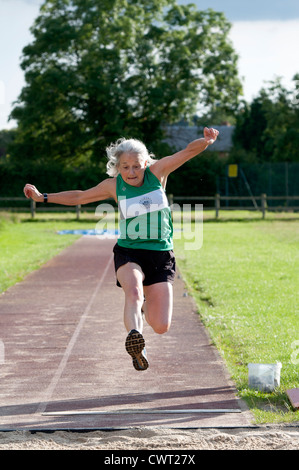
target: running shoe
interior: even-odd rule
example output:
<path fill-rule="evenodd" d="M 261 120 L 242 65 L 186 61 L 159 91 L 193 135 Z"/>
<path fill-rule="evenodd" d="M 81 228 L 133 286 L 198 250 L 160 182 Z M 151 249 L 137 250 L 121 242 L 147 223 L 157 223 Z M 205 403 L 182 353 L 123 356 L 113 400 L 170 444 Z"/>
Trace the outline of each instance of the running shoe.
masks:
<path fill-rule="evenodd" d="M 139 371 L 141 370 L 145 370 L 149 367 L 148 361 L 146 356 L 145 345 L 145 341 L 142 334 L 136 330 L 132 329 L 129 333 L 126 339 L 125 346 L 128 353 L 132 358 L 134 368 Z"/>

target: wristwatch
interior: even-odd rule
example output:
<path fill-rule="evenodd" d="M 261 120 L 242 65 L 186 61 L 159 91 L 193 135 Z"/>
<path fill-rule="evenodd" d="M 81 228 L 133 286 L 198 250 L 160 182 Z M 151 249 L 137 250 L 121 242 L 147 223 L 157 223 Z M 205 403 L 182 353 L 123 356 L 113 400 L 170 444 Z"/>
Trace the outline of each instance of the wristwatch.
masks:
<path fill-rule="evenodd" d="M 48 194 L 46 193 L 43 194 L 44 198 L 44 203 L 47 203 L 48 201 Z"/>

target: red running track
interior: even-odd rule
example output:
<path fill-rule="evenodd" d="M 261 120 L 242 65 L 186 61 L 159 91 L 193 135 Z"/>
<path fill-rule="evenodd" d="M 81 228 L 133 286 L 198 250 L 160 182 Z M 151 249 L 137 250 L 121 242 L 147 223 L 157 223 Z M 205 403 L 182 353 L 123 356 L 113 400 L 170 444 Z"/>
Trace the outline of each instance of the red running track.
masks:
<path fill-rule="evenodd" d="M 218 352 L 212 345 L 208 335 L 195 310 L 193 300 L 184 294 L 184 282 L 177 276 L 174 286 L 174 314 L 172 327 L 166 335 L 156 335 L 147 324 L 143 330 L 150 367 L 147 371 L 138 372 L 133 368 L 131 360 L 124 347 L 126 333 L 123 323 L 123 291 L 115 285 L 112 249 L 117 240 L 85 235 L 38 270 L 32 273 L 22 282 L 12 287 L 0 296 L 0 338 L 4 355 L 0 370 L 1 377 L 0 396 L 0 430 L 67 430 L 118 429 L 140 426 L 156 426 L 182 428 L 221 427 L 246 427 L 250 425 L 250 415 L 244 404 L 236 398 L 236 392 Z"/>

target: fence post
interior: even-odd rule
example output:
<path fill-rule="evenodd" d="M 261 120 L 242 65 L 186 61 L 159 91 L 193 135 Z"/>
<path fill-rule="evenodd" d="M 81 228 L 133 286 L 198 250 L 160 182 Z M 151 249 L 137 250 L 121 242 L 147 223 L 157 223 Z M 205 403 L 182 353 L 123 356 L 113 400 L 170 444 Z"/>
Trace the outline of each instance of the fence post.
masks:
<path fill-rule="evenodd" d="M 35 217 L 36 207 L 36 203 L 35 201 L 31 199 L 30 208 L 31 206 L 31 215 L 33 219 Z"/>
<path fill-rule="evenodd" d="M 262 218 L 265 219 L 266 212 L 267 206 L 267 197 L 265 193 L 264 192 L 261 196 L 261 204 L 262 214 Z"/>
<path fill-rule="evenodd" d="M 215 196 L 215 202 L 216 218 L 220 217 L 219 216 L 220 204 L 220 195 L 217 193 Z"/>
<path fill-rule="evenodd" d="M 81 205 L 76 205 L 76 217 L 78 221 L 80 219 L 80 215 Z"/>

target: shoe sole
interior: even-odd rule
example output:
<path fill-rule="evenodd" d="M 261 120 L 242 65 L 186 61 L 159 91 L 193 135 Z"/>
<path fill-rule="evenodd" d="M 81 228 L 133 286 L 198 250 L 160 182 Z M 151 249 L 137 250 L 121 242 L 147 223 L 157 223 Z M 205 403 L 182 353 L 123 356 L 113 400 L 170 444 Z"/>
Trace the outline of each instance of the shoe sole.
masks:
<path fill-rule="evenodd" d="M 125 344 L 126 350 L 133 360 L 133 365 L 136 370 L 146 370 L 149 365 L 147 359 L 143 353 L 145 346 L 145 341 L 141 333 L 135 331 L 129 333 L 126 339 L 126 343 Z"/>

